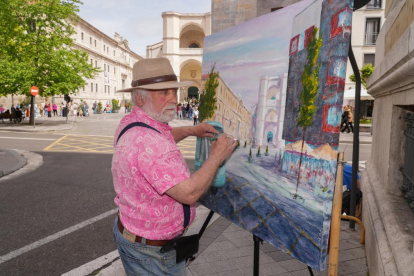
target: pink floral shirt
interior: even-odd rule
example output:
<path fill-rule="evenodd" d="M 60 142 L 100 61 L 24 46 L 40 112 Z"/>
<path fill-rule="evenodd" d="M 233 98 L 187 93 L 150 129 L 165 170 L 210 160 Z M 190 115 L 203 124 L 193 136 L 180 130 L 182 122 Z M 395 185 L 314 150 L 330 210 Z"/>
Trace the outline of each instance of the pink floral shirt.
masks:
<path fill-rule="evenodd" d="M 188 178 L 190 173 L 185 160 L 175 142 L 169 125 L 163 124 L 151 118 L 138 107 L 134 107 L 131 113 L 127 115 L 121 120 L 114 137 L 114 144 L 115 148 L 112 163 L 113 182 L 116 194 L 115 203 L 119 208 L 121 223 L 133 234 L 153 240 L 169 240 L 183 233 L 183 224 L 184 218 L 183 205 L 167 195 L 166 191 Z M 134 122 L 142 122 L 160 131 L 160 134 L 154 130 L 142 127 L 134 127 L 125 132 L 116 145 L 116 141 L 121 131 L 129 124 Z M 190 225 L 195 217 L 195 205 L 191 209 Z"/>

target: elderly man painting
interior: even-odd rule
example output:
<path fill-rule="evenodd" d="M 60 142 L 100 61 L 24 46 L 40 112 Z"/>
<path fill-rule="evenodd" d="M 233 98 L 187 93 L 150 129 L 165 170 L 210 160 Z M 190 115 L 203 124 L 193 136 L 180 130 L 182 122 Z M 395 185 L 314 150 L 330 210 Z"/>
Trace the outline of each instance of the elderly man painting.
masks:
<path fill-rule="evenodd" d="M 160 249 L 174 238 L 184 233 L 184 213 L 187 208 L 190 225 L 195 217 L 195 203 L 211 184 L 219 166 L 234 150 L 236 143 L 224 134 L 212 145 L 210 156 L 201 168 L 191 176 L 185 161 L 176 144 L 187 136 L 213 137 L 213 133 L 217 133 L 213 127 L 205 123 L 197 125 L 172 129 L 167 123 L 173 120 L 177 104 L 177 91 L 179 87 L 188 86 L 191 82 L 178 82 L 168 59 L 163 58 L 139 60 L 134 66 L 132 88 L 120 90 L 119 92 L 132 92 L 132 100 L 136 103 L 131 113 L 123 118 L 115 134 L 115 150 L 112 162 L 113 181 L 116 194 L 115 202 L 119 209 L 119 216 L 114 223 L 114 236 L 123 265 L 128 275 L 185 275 L 185 261 L 176 264 L 175 250 L 161 254 Z M 133 128 L 131 123 L 136 123 Z"/>

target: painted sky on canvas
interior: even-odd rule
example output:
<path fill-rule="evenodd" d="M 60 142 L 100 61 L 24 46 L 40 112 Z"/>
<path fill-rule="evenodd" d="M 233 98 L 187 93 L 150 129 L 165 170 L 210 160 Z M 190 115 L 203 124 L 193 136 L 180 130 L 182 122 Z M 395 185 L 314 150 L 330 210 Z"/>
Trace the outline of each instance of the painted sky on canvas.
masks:
<path fill-rule="evenodd" d="M 249 108 L 257 103 L 257 96 L 261 76 L 276 76 L 288 72 L 289 50 L 289 45 L 292 33 L 292 25 L 294 16 L 305 8 L 313 0 L 306 0 L 282 9 L 271 14 L 264 15 L 248 22 L 228 29 L 205 38 L 202 74 L 208 73 L 213 63 L 215 62 L 220 75 L 235 93 L 241 95 L 245 106 Z M 279 16 L 273 16 L 276 12 Z"/>

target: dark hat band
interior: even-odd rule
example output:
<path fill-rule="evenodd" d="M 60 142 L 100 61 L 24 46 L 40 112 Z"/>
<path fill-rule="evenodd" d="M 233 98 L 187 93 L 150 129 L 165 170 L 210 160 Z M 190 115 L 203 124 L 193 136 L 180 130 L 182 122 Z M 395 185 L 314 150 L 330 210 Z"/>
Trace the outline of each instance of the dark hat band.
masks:
<path fill-rule="evenodd" d="M 177 76 L 174 74 L 170 74 L 172 75 L 166 75 L 149 78 L 137 80 L 133 80 L 131 83 L 132 88 L 133 87 L 136 87 L 145 85 L 158 83 L 172 81 L 177 81 Z"/>

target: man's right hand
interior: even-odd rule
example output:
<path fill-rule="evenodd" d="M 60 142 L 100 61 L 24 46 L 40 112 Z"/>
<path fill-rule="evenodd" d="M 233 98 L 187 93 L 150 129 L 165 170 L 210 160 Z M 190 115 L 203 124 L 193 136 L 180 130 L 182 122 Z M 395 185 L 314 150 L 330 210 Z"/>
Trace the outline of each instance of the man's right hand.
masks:
<path fill-rule="evenodd" d="M 237 145 L 237 141 L 232 138 L 227 136 L 228 135 L 224 133 L 219 137 L 217 141 L 216 141 L 212 144 L 210 152 L 210 156 L 214 161 L 218 161 L 220 165 L 223 161 L 224 161 L 232 154 L 234 150 Z"/>

